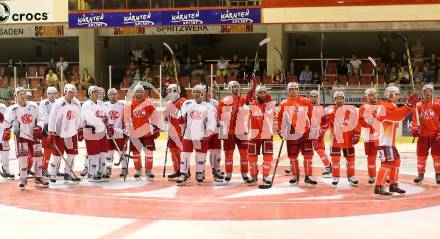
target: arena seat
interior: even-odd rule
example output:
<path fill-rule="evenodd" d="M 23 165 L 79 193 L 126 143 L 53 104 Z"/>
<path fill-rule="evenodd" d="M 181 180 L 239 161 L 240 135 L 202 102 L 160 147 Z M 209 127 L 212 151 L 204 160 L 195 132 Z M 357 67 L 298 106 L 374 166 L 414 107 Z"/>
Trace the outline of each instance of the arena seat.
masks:
<path fill-rule="evenodd" d="M 41 84 L 41 78 L 31 78 L 30 80 L 30 84 L 29 88 L 33 89 L 37 89 L 40 88 Z"/>
<path fill-rule="evenodd" d="M 264 76 L 263 79 L 263 84 L 271 84 L 272 83 L 272 79 L 271 76 Z"/>
<path fill-rule="evenodd" d="M 347 76 L 343 75 L 338 75 L 336 79 L 338 80 L 334 83 L 337 84 L 342 85 L 346 85 L 347 83 Z"/>
<path fill-rule="evenodd" d="M 372 79 L 372 77 L 367 75 L 363 75 L 362 77 L 361 75 L 360 84 L 361 85 L 371 85 Z"/>
<path fill-rule="evenodd" d="M 358 76 L 349 76 L 348 83 L 350 85 L 359 85 L 360 81 L 360 77 Z"/>
<path fill-rule="evenodd" d="M 215 80 L 217 83 L 218 84 L 223 84 L 226 80 L 226 78 L 222 76 L 216 76 Z"/>
<path fill-rule="evenodd" d="M 187 88 L 185 87 L 189 87 L 190 78 L 187 76 L 182 76 L 184 77 L 179 77 L 179 82 L 181 86 Z"/>
<path fill-rule="evenodd" d="M 325 81 L 324 85 L 328 84 L 329 85 L 334 85 L 336 81 L 336 76 L 327 76 L 325 77 Z"/>
<path fill-rule="evenodd" d="M 27 75 L 28 77 L 32 77 L 37 76 L 38 70 L 38 66 L 29 66 L 28 68 Z"/>
<path fill-rule="evenodd" d="M 374 74 L 373 71 L 373 66 L 371 62 L 369 61 L 363 61 L 362 64 L 362 76 L 372 76 Z"/>
<path fill-rule="evenodd" d="M 32 92 L 32 100 L 35 101 L 41 101 L 43 95 L 43 91 L 41 90 L 36 90 Z"/>
<path fill-rule="evenodd" d="M 328 62 L 326 66 L 325 73 L 326 76 L 336 76 L 337 74 L 337 66 L 336 62 Z"/>
<path fill-rule="evenodd" d="M 201 77 L 199 76 L 193 76 L 192 78 L 191 76 L 190 82 L 190 86 L 192 87 L 196 85 L 201 83 Z"/>
<path fill-rule="evenodd" d="M 48 68 L 47 66 L 39 66 L 38 69 L 38 76 L 43 77 L 45 77 L 46 73 L 46 72 Z"/>
<path fill-rule="evenodd" d="M 296 75 L 291 75 L 287 76 L 287 82 L 297 82 L 298 80 Z"/>

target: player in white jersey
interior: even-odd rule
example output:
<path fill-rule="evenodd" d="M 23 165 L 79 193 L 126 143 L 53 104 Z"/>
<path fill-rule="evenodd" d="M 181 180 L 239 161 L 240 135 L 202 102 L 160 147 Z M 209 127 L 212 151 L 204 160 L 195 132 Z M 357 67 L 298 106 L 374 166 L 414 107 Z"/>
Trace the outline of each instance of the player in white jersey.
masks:
<path fill-rule="evenodd" d="M 99 91 L 99 95 L 98 100 L 100 101 L 104 101 L 105 97 L 105 89 L 101 87 L 98 87 Z"/>
<path fill-rule="evenodd" d="M 80 126 L 81 120 L 81 108 L 80 101 L 75 97 L 78 89 L 72 84 L 66 84 L 64 87 L 64 96 L 56 100 L 50 113 L 48 126 L 49 136 L 48 140 L 53 147 L 52 150 L 52 158 L 50 164 L 50 183 L 56 183 L 56 179 L 57 169 L 60 163 L 62 155 L 66 152 L 67 156 L 66 163 L 64 171 L 65 173 L 64 177 L 65 181 L 76 182 L 81 180 L 75 176 L 73 172 L 75 158 L 78 153 L 78 141 L 82 141 L 83 137 L 83 130 Z"/>
<path fill-rule="evenodd" d="M 183 150 L 181 154 L 181 175 L 177 181 L 178 185 L 184 185 L 188 178 L 189 159 L 193 150 L 195 150 L 196 168 L 196 179 L 199 184 L 203 182 L 204 178 L 204 171 L 207 151 L 208 149 L 207 139 L 216 131 L 216 122 L 215 117 L 211 112 L 212 110 L 210 105 L 204 101 L 204 94 L 206 94 L 206 87 L 200 84 L 193 87 L 193 100 L 188 100 L 183 104 L 181 112 L 182 124 L 184 125 L 182 145 L 183 145 Z"/>
<path fill-rule="evenodd" d="M 210 113 L 214 115 L 215 122 L 216 128 L 212 136 L 208 137 L 208 147 L 209 157 L 213 175 L 214 181 L 218 182 L 222 182 L 224 178 L 220 169 L 221 155 L 221 141 L 219 138 L 219 125 L 217 113 L 218 101 L 211 98 L 211 93 L 208 88 L 208 90 L 206 93 L 205 101 L 209 104 L 211 110 Z"/>
<path fill-rule="evenodd" d="M 117 90 L 114 88 L 110 88 L 107 93 L 109 101 L 105 103 L 107 114 L 108 124 L 107 128 L 108 138 L 108 150 L 106 166 L 108 174 L 110 176 L 113 163 L 113 158 L 115 150 L 120 150 L 123 152 L 118 152 L 119 154 L 125 152 L 125 148 L 126 138 L 123 132 L 123 122 L 122 122 L 124 107 L 124 101 L 117 99 Z M 120 177 L 124 177 L 128 171 L 127 158 L 121 159 L 122 169 Z"/>
<path fill-rule="evenodd" d="M 42 144 L 43 150 L 43 164 L 42 166 L 43 170 L 43 174 L 46 178 L 50 176 L 47 170 L 52 152 L 52 148 L 48 139 L 48 132 L 49 116 L 55 102 L 57 94 L 57 89 L 54 87 L 48 87 L 46 91 L 47 93 L 47 99 L 41 100 L 39 107 L 39 117 L 38 124 L 43 130 Z"/>
<path fill-rule="evenodd" d="M 9 152 L 10 148 L 9 143 L 11 132 L 9 128 L 5 128 L 3 127 L 4 117 L 4 113 L 5 115 L 7 109 L 6 105 L 0 103 L 0 138 L 2 139 L 0 142 L 0 147 L 1 165 L 0 174 L 3 178 L 14 179 L 15 175 L 10 173 L 9 166 Z"/>
<path fill-rule="evenodd" d="M 31 155 L 34 162 L 35 180 L 35 185 L 38 187 L 48 187 L 48 182 L 43 179 L 42 174 L 42 162 L 43 158 L 41 142 L 40 141 L 42 137 L 42 128 L 37 125 L 38 117 L 38 105 L 26 99 L 26 92 L 24 88 L 19 87 L 15 89 L 15 94 L 17 101 L 17 103 L 8 108 L 5 119 L 3 123 L 5 127 L 14 128 L 16 145 L 16 153 L 19 164 L 20 188 L 25 188 L 27 184 L 28 160 L 29 155 Z"/>
<path fill-rule="evenodd" d="M 105 171 L 106 169 L 106 160 L 108 148 L 107 135 L 106 137 L 107 119 L 107 113 L 106 108 L 103 102 L 99 100 L 100 91 L 98 86 L 90 86 L 88 90 L 89 100 L 83 103 L 82 108 L 83 121 L 85 130 L 84 131 L 84 136 L 89 164 L 88 171 L 89 178 L 93 178 L 93 180 L 100 180 L 103 178 L 109 178 Z"/>

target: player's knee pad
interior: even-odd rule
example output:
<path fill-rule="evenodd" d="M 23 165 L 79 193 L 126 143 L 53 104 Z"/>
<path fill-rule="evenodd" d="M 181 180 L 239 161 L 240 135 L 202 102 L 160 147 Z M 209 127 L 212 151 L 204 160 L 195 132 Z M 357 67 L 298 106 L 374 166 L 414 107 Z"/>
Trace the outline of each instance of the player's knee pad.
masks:
<path fill-rule="evenodd" d="M 262 150 L 263 151 L 263 155 L 270 155 L 268 154 L 272 155 L 273 153 L 273 141 L 266 140 L 268 141 L 263 141 Z"/>

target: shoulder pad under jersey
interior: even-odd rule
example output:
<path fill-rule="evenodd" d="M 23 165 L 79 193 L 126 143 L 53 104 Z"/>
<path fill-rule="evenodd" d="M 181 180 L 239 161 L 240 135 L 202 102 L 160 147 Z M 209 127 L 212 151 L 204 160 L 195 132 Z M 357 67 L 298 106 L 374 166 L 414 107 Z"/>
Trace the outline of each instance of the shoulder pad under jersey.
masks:
<path fill-rule="evenodd" d="M 50 103 L 48 100 L 44 102 L 45 105 L 49 105 Z"/>

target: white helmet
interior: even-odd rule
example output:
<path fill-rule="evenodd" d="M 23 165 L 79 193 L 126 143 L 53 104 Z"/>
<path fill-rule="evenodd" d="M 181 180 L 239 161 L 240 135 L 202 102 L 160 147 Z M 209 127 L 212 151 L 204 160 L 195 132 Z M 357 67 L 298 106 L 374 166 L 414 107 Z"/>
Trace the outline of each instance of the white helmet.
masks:
<path fill-rule="evenodd" d="M 70 84 L 66 84 L 64 87 L 64 93 L 66 96 L 68 92 L 72 92 L 76 93 L 77 91 L 76 87 L 74 86 L 76 85 Z"/>
<path fill-rule="evenodd" d="M 335 91 L 333 96 L 335 100 L 338 96 L 340 96 L 344 97 L 345 100 L 345 93 L 342 91 L 336 91 L 336 93 Z"/>
<path fill-rule="evenodd" d="M 425 84 L 422 89 L 422 91 L 425 91 L 427 89 L 432 89 L 430 90 L 434 91 L 434 86 L 431 84 Z"/>
<path fill-rule="evenodd" d="M 192 90 L 192 92 L 197 91 L 206 92 L 206 88 L 205 85 L 199 84 L 198 84 L 194 86 Z"/>
<path fill-rule="evenodd" d="M 265 92 L 267 92 L 267 88 L 263 85 L 257 85 L 255 89 L 255 91 L 256 93 L 264 91 Z"/>
<path fill-rule="evenodd" d="M 390 86 L 389 86 L 385 89 L 384 94 L 385 97 L 388 98 L 390 97 L 390 93 L 400 93 L 400 89 L 396 86 L 392 85 Z"/>
<path fill-rule="evenodd" d="M 89 87 L 88 90 L 88 96 L 91 97 L 92 96 L 92 92 L 94 91 L 98 91 L 99 93 L 99 87 L 94 85 L 93 85 Z"/>
<path fill-rule="evenodd" d="M 134 87 L 134 92 L 139 91 L 145 91 L 144 87 L 139 83 Z"/>
<path fill-rule="evenodd" d="M 22 87 L 17 87 L 16 89 L 15 87 L 14 96 L 17 96 L 18 92 L 23 91 L 27 91 Z"/>
<path fill-rule="evenodd" d="M 101 87 L 98 87 L 100 94 L 103 94 L 105 97 L 105 89 Z"/>
<path fill-rule="evenodd" d="M 228 90 L 232 90 L 232 87 L 235 86 L 239 86 L 240 88 L 240 86 L 239 82 L 235 81 L 230 81 L 228 84 Z"/>
<path fill-rule="evenodd" d="M 51 86 L 52 87 L 48 87 L 46 92 L 47 94 L 47 95 L 51 94 L 55 93 L 53 94 L 57 94 L 57 89 L 55 87 Z"/>
<path fill-rule="evenodd" d="M 287 90 L 289 91 L 291 89 L 299 89 L 299 86 L 297 82 L 289 82 L 287 85 Z"/>
<path fill-rule="evenodd" d="M 319 92 L 316 90 L 312 90 L 311 92 L 310 90 L 309 97 L 314 96 L 319 96 Z"/>
<path fill-rule="evenodd" d="M 26 94 L 27 97 L 32 97 L 32 92 L 31 91 L 27 91 Z"/>
<path fill-rule="evenodd" d="M 176 84 L 172 84 L 168 85 L 168 86 L 166 90 L 168 94 L 171 93 L 176 93 L 180 95 L 181 91 L 179 86 Z"/>
<path fill-rule="evenodd" d="M 376 88 L 370 87 L 372 88 L 368 88 L 366 89 L 364 94 L 367 99 L 368 99 L 369 96 L 374 93 L 377 93 Z"/>
<path fill-rule="evenodd" d="M 118 94 L 117 89 L 113 88 L 109 88 L 111 89 L 108 89 L 107 93 L 108 95 L 113 94 L 117 94 L 117 92 Z"/>

